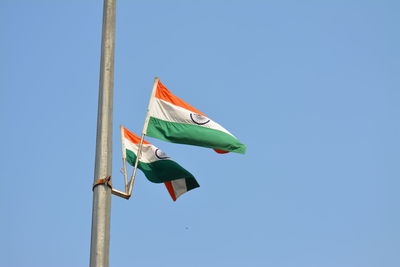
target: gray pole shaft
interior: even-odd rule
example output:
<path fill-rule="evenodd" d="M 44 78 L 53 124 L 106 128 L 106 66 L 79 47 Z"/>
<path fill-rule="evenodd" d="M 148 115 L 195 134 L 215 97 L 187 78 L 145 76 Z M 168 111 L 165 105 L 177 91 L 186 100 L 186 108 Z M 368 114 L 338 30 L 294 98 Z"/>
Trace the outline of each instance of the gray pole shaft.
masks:
<path fill-rule="evenodd" d="M 95 162 L 94 181 L 111 176 L 112 170 L 112 113 L 113 101 L 114 67 L 115 14 L 116 4 L 116 0 L 104 0 L 103 15 L 102 37 L 99 92 L 97 128 L 96 145 L 96 155 Z M 109 267 L 110 222 L 111 202 L 111 190 L 107 185 L 101 184 L 94 187 L 93 195 L 92 223 L 91 236 L 90 267 Z"/>

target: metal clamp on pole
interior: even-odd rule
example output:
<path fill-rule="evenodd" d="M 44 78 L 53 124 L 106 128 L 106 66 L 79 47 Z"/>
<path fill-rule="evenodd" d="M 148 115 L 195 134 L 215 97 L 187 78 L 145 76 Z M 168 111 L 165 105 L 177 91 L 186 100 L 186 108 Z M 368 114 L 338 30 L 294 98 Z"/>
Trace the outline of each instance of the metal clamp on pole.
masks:
<path fill-rule="evenodd" d="M 112 184 L 110 180 L 111 180 L 111 176 L 106 177 L 108 178 L 98 179 L 97 179 L 93 185 L 92 191 L 97 185 L 104 184 L 111 188 L 111 192 L 112 194 L 123 198 L 128 200 L 131 196 L 131 195 L 121 191 L 117 190 L 112 187 Z"/>
<path fill-rule="evenodd" d="M 96 180 L 93 185 L 92 190 L 94 190 L 94 189 L 97 185 L 104 184 L 108 186 L 112 189 L 111 176 L 106 177 L 108 178 L 98 179 Z"/>

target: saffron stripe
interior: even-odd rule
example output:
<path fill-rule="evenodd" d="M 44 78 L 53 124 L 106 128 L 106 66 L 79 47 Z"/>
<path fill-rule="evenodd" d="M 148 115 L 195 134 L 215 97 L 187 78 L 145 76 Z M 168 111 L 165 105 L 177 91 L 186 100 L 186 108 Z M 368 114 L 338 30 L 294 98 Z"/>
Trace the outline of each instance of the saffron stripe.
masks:
<path fill-rule="evenodd" d="M 128 130 L 125 128 L 123 128 L 124 132 L 124 137 L 128 139 L 130 141 L 135 144 L 139 144 L 140 142 L 140 137 L 132 133 Z M 150 143 L 144 140 L 143 139 L 143 144 L 150 144 Z"/>
<path fill-rule="evenodd" d="M 193 107 L 181 99 L 172 94 L 160 81 L 158 81 L 157 88 L 155 96 L 156 98 L 161 99 L 168 102 L 198 114 L 205 116 L 204 114 Z"/>
<path fill-rule="evenodd" d="M 166 181 L 168 182 L 164 182 L 165 185 L 170 195 L 174 202 L 175 200 L 176 202 L 177 197 L 176 196 L 173 188 L 172 183 L 171 181 Z"/>

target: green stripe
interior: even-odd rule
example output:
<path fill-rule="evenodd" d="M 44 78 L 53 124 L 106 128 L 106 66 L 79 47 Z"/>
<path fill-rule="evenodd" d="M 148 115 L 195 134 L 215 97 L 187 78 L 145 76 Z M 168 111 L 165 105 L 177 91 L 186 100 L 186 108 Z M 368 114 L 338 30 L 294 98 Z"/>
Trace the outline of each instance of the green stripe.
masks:
<path fill-rule="evenodd" d="M 147 129 L 147 135 L 155 138 L 174 143 L 186 144 L 199 146 L 217 149 L 244 154 L 246 151 L 246 146 L 238 141 L 239 140 L 232 136 L 221 131 L 199 126 L 195 125 L 179 123 L 169 122 L 151 117 Z"/>
<path fill-rule="evenodd" d="M 197 182 L 194 178 L 193 175 L 186 170 L 174 161 L 170 160 L 160 160 L 150 163 L 144 163 L 139 161 L 138 168 L 143 171 L 148 180 L 154 183 L 161 183 L 174 180 L 183 178 L 187 178 L 187 182 L 189 179 L 189 186 L 196 186 L 187 190 L 189 190 L 199 186 Z M 136 154 L 130 150 L 126 149 L 126 160 L 130 165 L 134 166 L 136 159 Z M 188 189 L 190 187 L 187 185 Z"/>
<path fill-rule="evenodd" d="M 189 191 L 195 188 L 200 187 L 200 186 L 196 180 L 197 179 L 191 178 L 186 178 L 185 181 L 186 179 L 186 183 L 187 191 Z"/>

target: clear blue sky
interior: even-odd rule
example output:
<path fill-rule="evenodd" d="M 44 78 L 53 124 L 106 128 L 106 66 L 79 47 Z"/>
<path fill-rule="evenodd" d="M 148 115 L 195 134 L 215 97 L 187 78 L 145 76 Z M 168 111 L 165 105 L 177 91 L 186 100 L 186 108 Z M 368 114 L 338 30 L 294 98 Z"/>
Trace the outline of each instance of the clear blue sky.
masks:
<path fill-rule="evenodd" d="M 141 130 L 154 76 L 158 76 L 171 91 L 221 124 L 248 146 L 247 155 L 234 154 L 220 155 L 208 149 L 166 143 L 152 138 L 147 139 L 162 149 L 195 175 L 201 186 L 172 202 L 163 185 L 152 184 L 139 172 L 131 201 L 112 197 L 110 266 L 173 267 L 267 266 L 282 267 L 400 267 L 399 161 L 400 73 L 400 5 L 398 1 L 143 1 L 118 0 L 117 7 L 114 116 L 113 174 L 115 187 L 122 189 L 120 150 L 118 128 L 121 123 L 138 134 Z M 102 10 L 102 0 L 43 1 L 0 0 L 0 110 L 1 136 L 0 252 L 2 266 L 88 266 L 89 254 L 99 71 Z"/>

